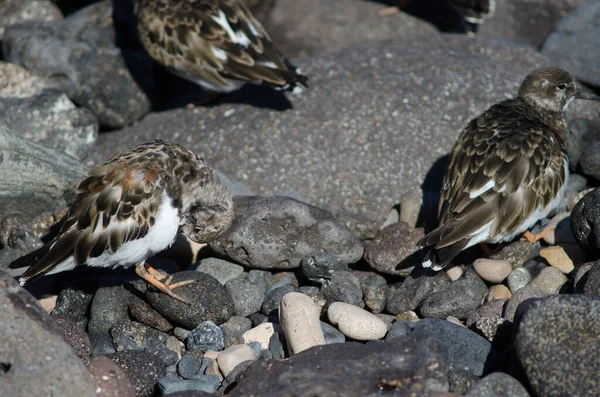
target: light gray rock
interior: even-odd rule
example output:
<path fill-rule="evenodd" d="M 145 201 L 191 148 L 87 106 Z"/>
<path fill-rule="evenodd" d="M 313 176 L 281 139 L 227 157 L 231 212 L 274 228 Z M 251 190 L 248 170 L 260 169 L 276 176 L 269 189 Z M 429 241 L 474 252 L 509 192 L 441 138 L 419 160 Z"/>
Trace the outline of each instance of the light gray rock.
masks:
<path fill-rule="evenodd" d="M 249 186 L 256 194 L 269 195 L 297 191 L 312 205 L 334 212 L 343 223 L 364 236 L 373 236 L 403 192 L 423 184 L 423 191 L 437 195 L 445 169 L 442 157 L 451 149 L 459 133 L 469 121 L 494 103 L 515 95 L 524 77 L 534 69 L 551 62 L 530 48 L 506 41 L 458 36 L 436 36 L 415 40 L 399 40 L 358 45 L 332 54 L 293 61 L 310 77 L 311 88 L 298 95 L 288 95 L 293 107 L 285 111 L 234 104 L 223 104 L 209 108 L 179 109 L 150 115 L 135 126 L 100 137 L 97 147 L 97 161 L 131 144 L 157 138 L 179 141 L 202 154 L 209 163 Z M 599 127 L 598 105 L 573 102 L 569 111 L 575 136 Z M 432 118 L 432 108 L 441 116 Z"/>
<path fill-rule="evenodd" d="M 238 262 L 250 267 L 268 269 L 274 268 L 285 269 L 298 267 L 303 257 L 314 252 L 326 251 L 349 263 L 358 261 L 362 255 L 363 249 L 360 240 L 329 212 L 293 199 L 279 196 L 266 198 L 250 196 L 238 196 L 234 199 L 236 216 L 232 225 L 227 232 L 211 245 L 214 250 Z"/>
<path fill-rule="evenodd" d="M 44 212 L 52 212 L 65 207 L 76 197 L 76 185 L 85 176 L 86 169 L 79 161 L 65 154 L 61 154 L 51 148 L 23 139 L 0 122 L 0 159 L 2 170 L 0 174 L 0 219 L 10 215 L 19 214 L 23 220 L 27 221 Z"/>
<path fill-rule="evenodd" d="M 0 343 L 1 371 L 0 396 L 34 396 L 53 395 L 69 397 L 81 396 L 92 397 L 96 395 L 94 385 L 85 366 L 65 340 L 59 327 L 47 313 L 40 307 L 35 298 L 19 286 L 16 281 L 0 271 Z"/>
<path fill-rule="evenodd" d="M 208 274 L 218 280 L 221 284 L 225 285 L 228 281 L 243 275 L 244 271 L 243 267 L 239 265 L 217 258 L 206 258 L 201 260 L 195 270 Z"/>
<path fill-rule="evenodd" d="M 507 374 L 499 372 L 494 372 L 481 379 L 470 389 L 466 396 L 469 397 L 529 397 L 529 394 L 523 385 L 514 378 Z"/>
<path fill-rule="evenodd" d="M 64 19 L 60 10 L 53 2 L 41 0 L 7 0 L 0 3 L 0 41 L 2 40 L 6 27 L 19 22 L 35 20 L 40 21 L 58 21 Z"/>

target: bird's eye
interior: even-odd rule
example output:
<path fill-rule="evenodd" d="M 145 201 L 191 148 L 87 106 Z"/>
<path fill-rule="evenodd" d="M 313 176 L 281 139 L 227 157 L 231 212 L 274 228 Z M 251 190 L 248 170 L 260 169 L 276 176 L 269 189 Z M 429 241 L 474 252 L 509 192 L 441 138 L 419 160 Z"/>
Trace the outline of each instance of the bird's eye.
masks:
<path fill-rule="evenodd" d="M 565 90 L 567 86 L 566 84 L 562 83 L 563 84 L 560 84 L 556 87 L 561 90 Z"/>

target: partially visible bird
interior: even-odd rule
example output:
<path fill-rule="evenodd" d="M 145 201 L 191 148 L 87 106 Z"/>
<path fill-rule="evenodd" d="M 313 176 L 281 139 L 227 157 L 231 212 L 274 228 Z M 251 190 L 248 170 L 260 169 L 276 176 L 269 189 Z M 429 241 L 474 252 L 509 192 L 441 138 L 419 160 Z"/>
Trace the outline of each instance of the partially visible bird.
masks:
<path fill-rule="evenodd" d="M 463 17 L 469 23 L 477 25 L 481 24 L 494 15 L 496 7 L 496 0 L 449 0 L 450 5 L 456 9 Z"/>
<path fill-rule="evenodd" d="M 300 90 L 299 85 L 307 86 L 307 78 L 277 50 L 263 27 L 254 17 L 241 0 L 136 0 L 135 9 L 139 37 L 146 50 L 155 61 L 177 75 L 201 86 L 210 92 L 227 93 L 236 90 L 246 83 L 264 84 L 279 90 Z"/>
<path fill-rule="evenodd" d="M 482 242 L 497 243 L 511 241 L 515 236 L 527 232 L 525 237 L 534 242 L 542 237 L 541 233 L 534 236 L 527 231 L 538 221 L 560 207 L 568 179 L 568 162 L 566 146 L 569 131 L 565 117 L 565 109 L 574 98 L 600 100 L 597 96 L 578 91 L 573 77 L 564 70 L 554 67 L 548 67 L 535 70 L 525 78 L 518 91 L 518 97 L 495 104 L 469 123 L 460 135 L 451 152 L 448 166 L 443 182 L 438 210 L 439 226 L 419 241 L 419 245 L 431 248 L 422 266 L 439 270 L 446 266 L 460 251 Z"/>
<path fill-rule="evenodd" d="M 135 265 L 137 274 L 168 295 L 183 302 L 183 298 L 175 294 L 172 289 L 190 282 L 171 284 L 171 278 L 162 283 L 162 275 L 144 262 L 150 257 L 167 248 L 174 242 L 179 231 L 196 243 L 207 243 L 214 240 L 228 228 L 233 218 L 233 202 L 228 189 L 198 155 L 179 145 L 158 140 L 151 143 L 142 144 L 117 154 L 102 165 L 90 170 L 88 176 L 78 186 L 78 196 L 69 209 L 64 223 L 58 235 L 51 241 L 41 248 L 10 265 L 34 263 L 21 277 L 19 281 L 23 285 L 44 275 L 70 270 L 81 265 L 102 268 L 129 267 Z"/>

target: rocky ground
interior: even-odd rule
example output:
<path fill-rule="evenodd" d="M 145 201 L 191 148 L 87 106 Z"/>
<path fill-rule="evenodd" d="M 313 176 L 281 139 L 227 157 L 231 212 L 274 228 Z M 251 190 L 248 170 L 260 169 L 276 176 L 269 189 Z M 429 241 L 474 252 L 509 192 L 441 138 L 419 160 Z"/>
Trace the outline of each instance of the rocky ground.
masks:
<path fill-rule="evenodd" d="M 542 223 L 555 222 L 557 229 L 537 244 L 518 241 L 498 247 L 489 257 L 475 249 L 464 253 L 445 271 L 434 273 L 419 267 L 423 254 L 414 243 L 436 224 L 436 206 L 447 153 L 467 121 L 495 102 L 514 96 L 523 77 L 536 67 L 555 64 L 569 70 L 587 89 L 600 90 L 599 1 L 505 0 L 476 34 L 460 34 L 462 26 L 435 26 L 436 15 L 422 19 L 389 9 L 389 4 L 358 0 L 248 0 L 281 49 L 309 76 L 310 88 L 299 94 L 279 94 L 251 85 L 209 106 L 193 106 L 204 93 L 153 65 L 134 37 L 130 2 L 7 0 L 0 5 L 0 271 L 0 377 L 0 396 L 309 396 L 595 396 L 600 388 L 598 357 L 600 346 L 600 261 L 600 192 L 600 120 L 600 104 L 575 101 L 569 109 L 571 178 L 564 210 Z M 86 268 L 44 278 L 22 289 L 14 279 L 24 269 L 8 269 L 8 263 L 46 242 L 74 196 L 76 183 L 88 169 L 121 149 L 157 138 L 178 142 L 204 155 L 235 193 L 235 222 L 222 238 L 199 251 L 183 238 L 150 263 L 181 280 L 198 281 L 176 290 L 193 305 L 187 306 L 153 289 L 128 270 L 110 272 Z"/>

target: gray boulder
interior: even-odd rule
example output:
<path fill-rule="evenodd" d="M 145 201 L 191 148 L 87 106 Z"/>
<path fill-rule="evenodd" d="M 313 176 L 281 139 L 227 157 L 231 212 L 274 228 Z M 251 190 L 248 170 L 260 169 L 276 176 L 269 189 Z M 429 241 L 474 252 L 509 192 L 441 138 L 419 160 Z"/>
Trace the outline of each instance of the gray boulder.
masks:
<path fill-rule="evenodd" d="M 2 40 L 6 27 L 19 22 L 35 20 L 38 21 L 47 21 L 62 20 L 63 16 L 59 8 L 53 2 L 42 0 L 5 0 L 0 3 L 0 41 Z"/>

